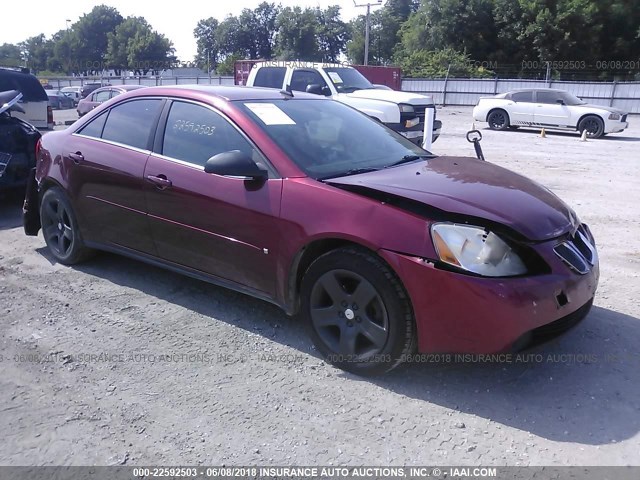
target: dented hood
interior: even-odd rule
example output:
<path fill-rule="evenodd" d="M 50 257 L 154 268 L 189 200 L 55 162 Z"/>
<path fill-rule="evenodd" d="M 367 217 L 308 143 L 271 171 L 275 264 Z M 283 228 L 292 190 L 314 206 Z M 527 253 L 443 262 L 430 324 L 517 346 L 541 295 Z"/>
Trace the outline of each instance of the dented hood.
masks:
<path fill-rule="evenodd" d="M 385 101 L 393 103 L 405 103 L 415 105 L 433 105 L 433 101 L 431 97 L 415 93 L 381 89 L 375 89 L 365 89 L 357 90 L 351 93 L 339 94 L 339 96 L 344 96 L 350 98 L 368 99 L 372 100 Z"/>
<path fill-rule="evenodd" d="M 437 157 L 431 159 L 372 172 L 329 179 L 327 183 L 347 187 L 353 190 L 377 191 L 409 199 L 445 212 L 482 218 L 511 228 L 532 241 L 541 241 L 557 237 L 578 226 L 574 212 L 560 199 L 545 187 L 525 177 L 491 163 L 464 157 Z"/>

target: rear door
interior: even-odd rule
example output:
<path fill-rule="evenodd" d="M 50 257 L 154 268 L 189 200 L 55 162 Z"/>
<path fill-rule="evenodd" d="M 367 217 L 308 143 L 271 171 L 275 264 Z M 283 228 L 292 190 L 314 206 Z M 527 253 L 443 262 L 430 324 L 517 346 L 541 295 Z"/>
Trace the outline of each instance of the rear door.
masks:
<path fill-rule="evenodd" d="M 510 106 L 509 113 L 511 125 L 531 125 L 534 121 L 535 106 L 533 103 L 533 91 L 524 91 L 520 92 L 515 92 L 511 94 L 511 100 L 515 103 Z"/>
<path fill-rule="evenodd" d="M 164 100 L 158 99 L 134 99 L 115 106 L 97 117 L 71 136 L 65 146 L 69 164 L 74 165 L 69 174 L 69 184 L 71 193 L 74 197 L 80 224 L 86 239 L 150 254 L 155 253 L 149 230 L 144 193 L 143 174 L 150 150 L 158 119 Z"/>
<path fill-rule="evenodd" d="M 240 284 L 254 291 L 273 296 L 275 287 L 277 248 L 280 242 L 279 218 L 282 183 L 260 152 L 228 118 L 208 106 L 184 101 L 173 101 L 166 113 L 166 127 L 156 135 L 158 139 L 145 169 L 146 195 L 152 232 L 158 255 L 168 261 Z M 241 150 L 271 171 L 270 178 L 261 186 L 240 179 L 220 176 L 204 172 L 204 164 L 213 155 L 232 150 Z"/>
<path fill-rule="evenodd" d="M 536 104 L 534 120 L 536 124 L 544 126 L 565 127 L 570 127 L 570 123 L 571 114 L 569 106 L 559 103 L 563 98 L 558 92 L 554 91 L 537 90 L 535 93 L 535 100 Z"/>

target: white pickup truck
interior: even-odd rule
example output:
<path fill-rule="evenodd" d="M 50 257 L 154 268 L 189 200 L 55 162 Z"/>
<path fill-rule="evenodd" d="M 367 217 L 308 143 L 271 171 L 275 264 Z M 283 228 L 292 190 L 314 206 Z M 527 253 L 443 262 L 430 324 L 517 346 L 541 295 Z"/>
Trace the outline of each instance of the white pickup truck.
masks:
<path fill-rule="evenodd" d="M 305 92 L 327 96 L 357 109 L 384 124 L 419 145 L 423 145 L 426 112 L 431 108 L 433 112 L 433 130 L 432 141 L 436 140 L 440 134 L 442 123 L 435 119 L 435 105 L 431 97 L 408 92 L 395 91 L 383 86 L 377 86 L 368 81 L 361 73 L 352 67 L 339 64 L 327 64 L 311 62 L 299 62 L 266 61 L 253 63 L 246 81 L 246 86 L 266 87 Z"/>

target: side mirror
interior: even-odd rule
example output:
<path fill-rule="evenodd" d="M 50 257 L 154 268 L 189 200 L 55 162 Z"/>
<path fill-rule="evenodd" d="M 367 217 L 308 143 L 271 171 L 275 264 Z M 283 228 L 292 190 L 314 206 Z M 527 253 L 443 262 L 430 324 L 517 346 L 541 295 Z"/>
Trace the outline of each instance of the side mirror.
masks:
<path fill-rule="evenodd" d="M 557 98 L 556 103 L 561 105 L 565 105 L 565 104 L 564 100 L 560 99 L 558 99 Z"/>
<path fill-rule="evenodd" d="M 319 95 L 323 95 L 323 91 L 321 85 L 317 84 L 308 84 L 306 88 L 306 92 L 309 93 Z"/>
<path fill-rule="evenodd" d="M 246 181 L 257 181 L 264 182 L 268 177 L 268 172 L 260 167 L 245 153 L 238 150 L 233 150 L 218 154 L 212 157 L 204 164 L 204 172 L 214 174 L 242 179 Z"/>
<path fill-rule="evenodd" d="M 326 96 L 330 96 L 331 93 L 329 88 L 326 86 L 322 86 L 318 84 L 311 84 L 306 87 L 306 92 L 309 93 L 313 94 Z"/>

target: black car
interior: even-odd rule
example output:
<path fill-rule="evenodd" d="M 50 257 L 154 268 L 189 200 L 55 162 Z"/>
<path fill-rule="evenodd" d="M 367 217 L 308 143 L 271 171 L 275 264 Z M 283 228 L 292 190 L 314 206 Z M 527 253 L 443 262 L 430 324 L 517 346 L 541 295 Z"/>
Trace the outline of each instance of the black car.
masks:
<path fill-rule="evenodd" d="M 13 89 L 12 91 L 0 92 L 0 192 L 14 188 L 22 187 L 26 185 L 30 170 L 35 167 L 36 151 L 41 134 L 35 127 L 21 119 L 11 116 L 12 111 L 25 112 L 18 103 L 23 94 Z"/>

